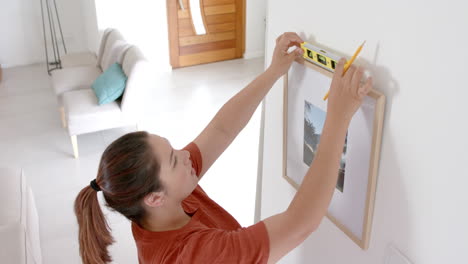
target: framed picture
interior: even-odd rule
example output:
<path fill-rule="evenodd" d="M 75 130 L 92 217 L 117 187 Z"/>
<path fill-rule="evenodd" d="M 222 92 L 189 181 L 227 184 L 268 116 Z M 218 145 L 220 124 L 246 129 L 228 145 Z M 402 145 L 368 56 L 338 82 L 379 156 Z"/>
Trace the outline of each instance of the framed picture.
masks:
<path fill-rule="evenodd" d="M 350 238 L 364 250 L 368 248 L 372 222 L 376 184 L 376 179 L 378 170 L 385 101 L 385 95 L 373 89 L 364 99 L 363 104 L 354 115 L 349 127 L 341 159 L 337 184 L 326 216 Z M 310 165 L 313 161 L 320 139 L 326 115 L 327 102 L 322 99 L 329 89 L 333 74 L 322 68 L 301 58 L 294 62 L 284 80 L 284 93 L 283 176 L 291 185 L 298 189 Z"/>

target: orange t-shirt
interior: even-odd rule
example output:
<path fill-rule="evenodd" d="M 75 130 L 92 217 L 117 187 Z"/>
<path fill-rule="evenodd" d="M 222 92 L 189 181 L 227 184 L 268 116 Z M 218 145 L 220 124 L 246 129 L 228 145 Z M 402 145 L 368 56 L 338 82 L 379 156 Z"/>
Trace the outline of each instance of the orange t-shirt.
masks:
<path fill-rule="evenodd" d="M 269 254 L 269 238 L 264 221 L 243 229 L 238 222 L 226 211 L 209 197 L 198 184 L 195 189 L 182 203 L 185 212 L 192 216 L 190 222 L 181 228 L 176 230 L 157 232 L 145 230 L 136 223 L 132 223 L 132 232 L 137 245 L 139 264 L 186 263 L 203 264 L 226 263 L 230 264 L 239 263 L 245 264 L 256 263 L 267 263 Z M 189 150 L 193 168 L 199 176 L 203 165 L 201 155 L 198 147 L 195 143 L 191 143 L 183 149 Z"/>

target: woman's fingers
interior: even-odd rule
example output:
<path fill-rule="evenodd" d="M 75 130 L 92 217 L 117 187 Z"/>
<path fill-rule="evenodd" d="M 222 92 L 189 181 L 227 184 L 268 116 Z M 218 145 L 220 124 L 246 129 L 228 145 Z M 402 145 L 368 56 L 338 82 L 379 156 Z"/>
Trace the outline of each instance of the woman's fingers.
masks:
<path fill-rule="evenodd" d="M 300 43 L 304 42 L 297 34 L 293 32 L 286 32 L 279 36 L 276 40 L 276 45 L 275 47 L 271 65 L 270 66 L 273 72 L 279 76 L 281 76 L 285 74 L 291 65 L 294 60 L 298 57 L 303 54 L 303 50 L 301 48 L 297 48 L 292 52 L 288 52 L 290 48 L 295 46 L 300 47 Z"/>
<path fill-rule="evenodd" d="M 361 67 L 357 67 L 353 75 L 351 80 L 350 91 L 353 96 L 358 99 L 359 99 L 358 91 L 360 87 L 361 82 L 364 72 L 362 68 Z"/>
<path fill-rule="evenodd" d="M 304 42 L 296 33 L 292 32 L 288 32 L 287 35 L 287 39 L 288 37 L 289 41 L 288 45 L 289 47 L 294 46 L 300 47 L 300 44 Z"/>
<path fill-rule="evenodd" d="M 351 94 L 354 98 L 354 95 L 352 89 L 352 79 L 356 70 L 356 66 L 352 65 L 348 68 L 348 69 L 343 78 L 344 78 L 345 87 L 344 88 L 346 89 L 346 93 Z"/>
<path fill-rule="evenodd" d="M 278 44 L 283 52 L 287 52 L 287 51 L 290 47 L 295 46 L 300 47 L 300 43 L 304 42 L 303 41 L 296 33 L 292 32 L 286 32 L 277 38 L 276 40 L 277 46 Z"/>
<path fill-rule="evenodd" d="M 361 99 L 361 100 L 371 91 L 373 83 L 372 77 L 369 77 L 363 85 L 360 85 L 358 92 L 359 99 Z"/>
<path fill-rule="evenodd" d="M 338 62 L 337 66 L 336 66 L 334 75 L 336 75 L 332 78 L 335 79 L 337 77 L 341 77 L 344 69 L 344 67 L 346 60 L 345 58 L 341 58 Z"/>
<path fill-rule="evenodd" d="M 285 36 L 289 41 L 293 43 L 297 43 L 299 44 L 303 42 L 304 42 L 297 33 L 293 32 L 287 32 L 282 35 Z"/>
<path fill-rule="evenodd" d="M 347 80 L 349 82 L 351 81 L 354 74 L 356 70 L 356 66 L 355 65 L 351 65 L 346 72 L 344 76 L 345 80 Z"/>

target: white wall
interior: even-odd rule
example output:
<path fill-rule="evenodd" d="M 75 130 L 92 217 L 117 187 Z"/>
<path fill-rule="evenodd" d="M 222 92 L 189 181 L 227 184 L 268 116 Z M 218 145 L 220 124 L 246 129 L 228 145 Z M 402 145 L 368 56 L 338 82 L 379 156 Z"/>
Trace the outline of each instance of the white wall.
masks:
<path fill-rule="evenodd" d="M 30 64 L 45 61 L 45 56 L 44 41 L 42 33 L 42 22 L 40 1 L 14 0 L 16 1 L 1 0 L 0 7 L 0 34 L 1 38 L 0 45 L 0 64 L 4 67 L 9 67 Z M 56 0 L 62 26 L 62 28 L 68 52 L 80 51 L 85 49 L 85 37 L 82 22 L 83 21 L 80 2 L 71 0 Z"/>
<path fill-rule="evenodd" d="M 97 17 L 95 5 L 95 0 L 83 0 L 82 3 L 83 14 L 84 24 L 84 34 L 86 38 L 86 45 L 87 49 L 95 53 L 97 53 L 99 49 L 100 39 L 101 41 L 102 32 L 99 32 L 97 21 Z"/>
<path fill-rule="evenodd" d="M 468 196 L 466 190 L 468 183 L 466 165 L 468 161 L 467 150 L 468 146 L 467 105 L 468 92 L 466 77 L 468 54 L 467 15 L 468 3 L 460 0 L 440 1 L 403 1 L 343 0 L 314 2 L 303 0 L 291 0 L 286 4 L 279 0 L 269 0 L 267 7 L 266 62 L 271 61 L 275 38 L 284 31 L 302 32 L 306 40 L 322 44 L 350 56 L 363 40 L 368 40 L 361 54 L 359 64 L 367 65 L 374 78 L 375 88 L 387 94 L 387 104 L 370 248 L 364 252 L 327 219 L 323 220 L 320 228 L 299 247 L 283 259 L 280 263 L 385 263 L 389 245 L 394 245 L 415 264 L 468 263 Z M 282 82 L 278 81 L 265 100 L 261 215 L 262 219 L 285 210 L 296 192 L 282 177 Z"/>
<path fill-rule="evenodd" d="M 266 4 L 266 0 L 258 0 L 252 1 L 246 0 L 246 49 L 243 57 L 247 59 L 251 58 L 264 56 L 265 44 L 265 30 Z"/>

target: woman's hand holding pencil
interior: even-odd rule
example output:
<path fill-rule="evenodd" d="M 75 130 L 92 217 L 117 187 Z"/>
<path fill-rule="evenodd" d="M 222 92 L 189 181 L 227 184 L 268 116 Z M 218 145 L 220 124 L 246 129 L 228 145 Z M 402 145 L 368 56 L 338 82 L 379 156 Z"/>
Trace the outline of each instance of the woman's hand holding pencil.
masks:
<path fill-rule="evenodd" d="M 344 76 L 348 70 L 351 65 L 357 57 L 361 51 L 366 41 L 364 41 L 358 48 L 350 60 L 346 62 L 346 64 L 344 66 L 344 70 L 342 74 Z M 327 100 L 330 91 L 328 91 L 326 95 L 325 95 L 323 99 L 324 101 Z"/>
<path fill-rule="evenodd" d="M 361 83 L 364 73 L 364 68 L 351 65 L 348 69 L 347 75 L 345 73 L 345 60 L 343 57 L 337 65 L 330 88 L 329 99 L 327 106 L 327 118 L 331 118 L 340 122 L 350 122 L 354 114 L 360 107 L 364 98 L 372 88 L 372 78 L 370 77 L 363 83 Z"/>

